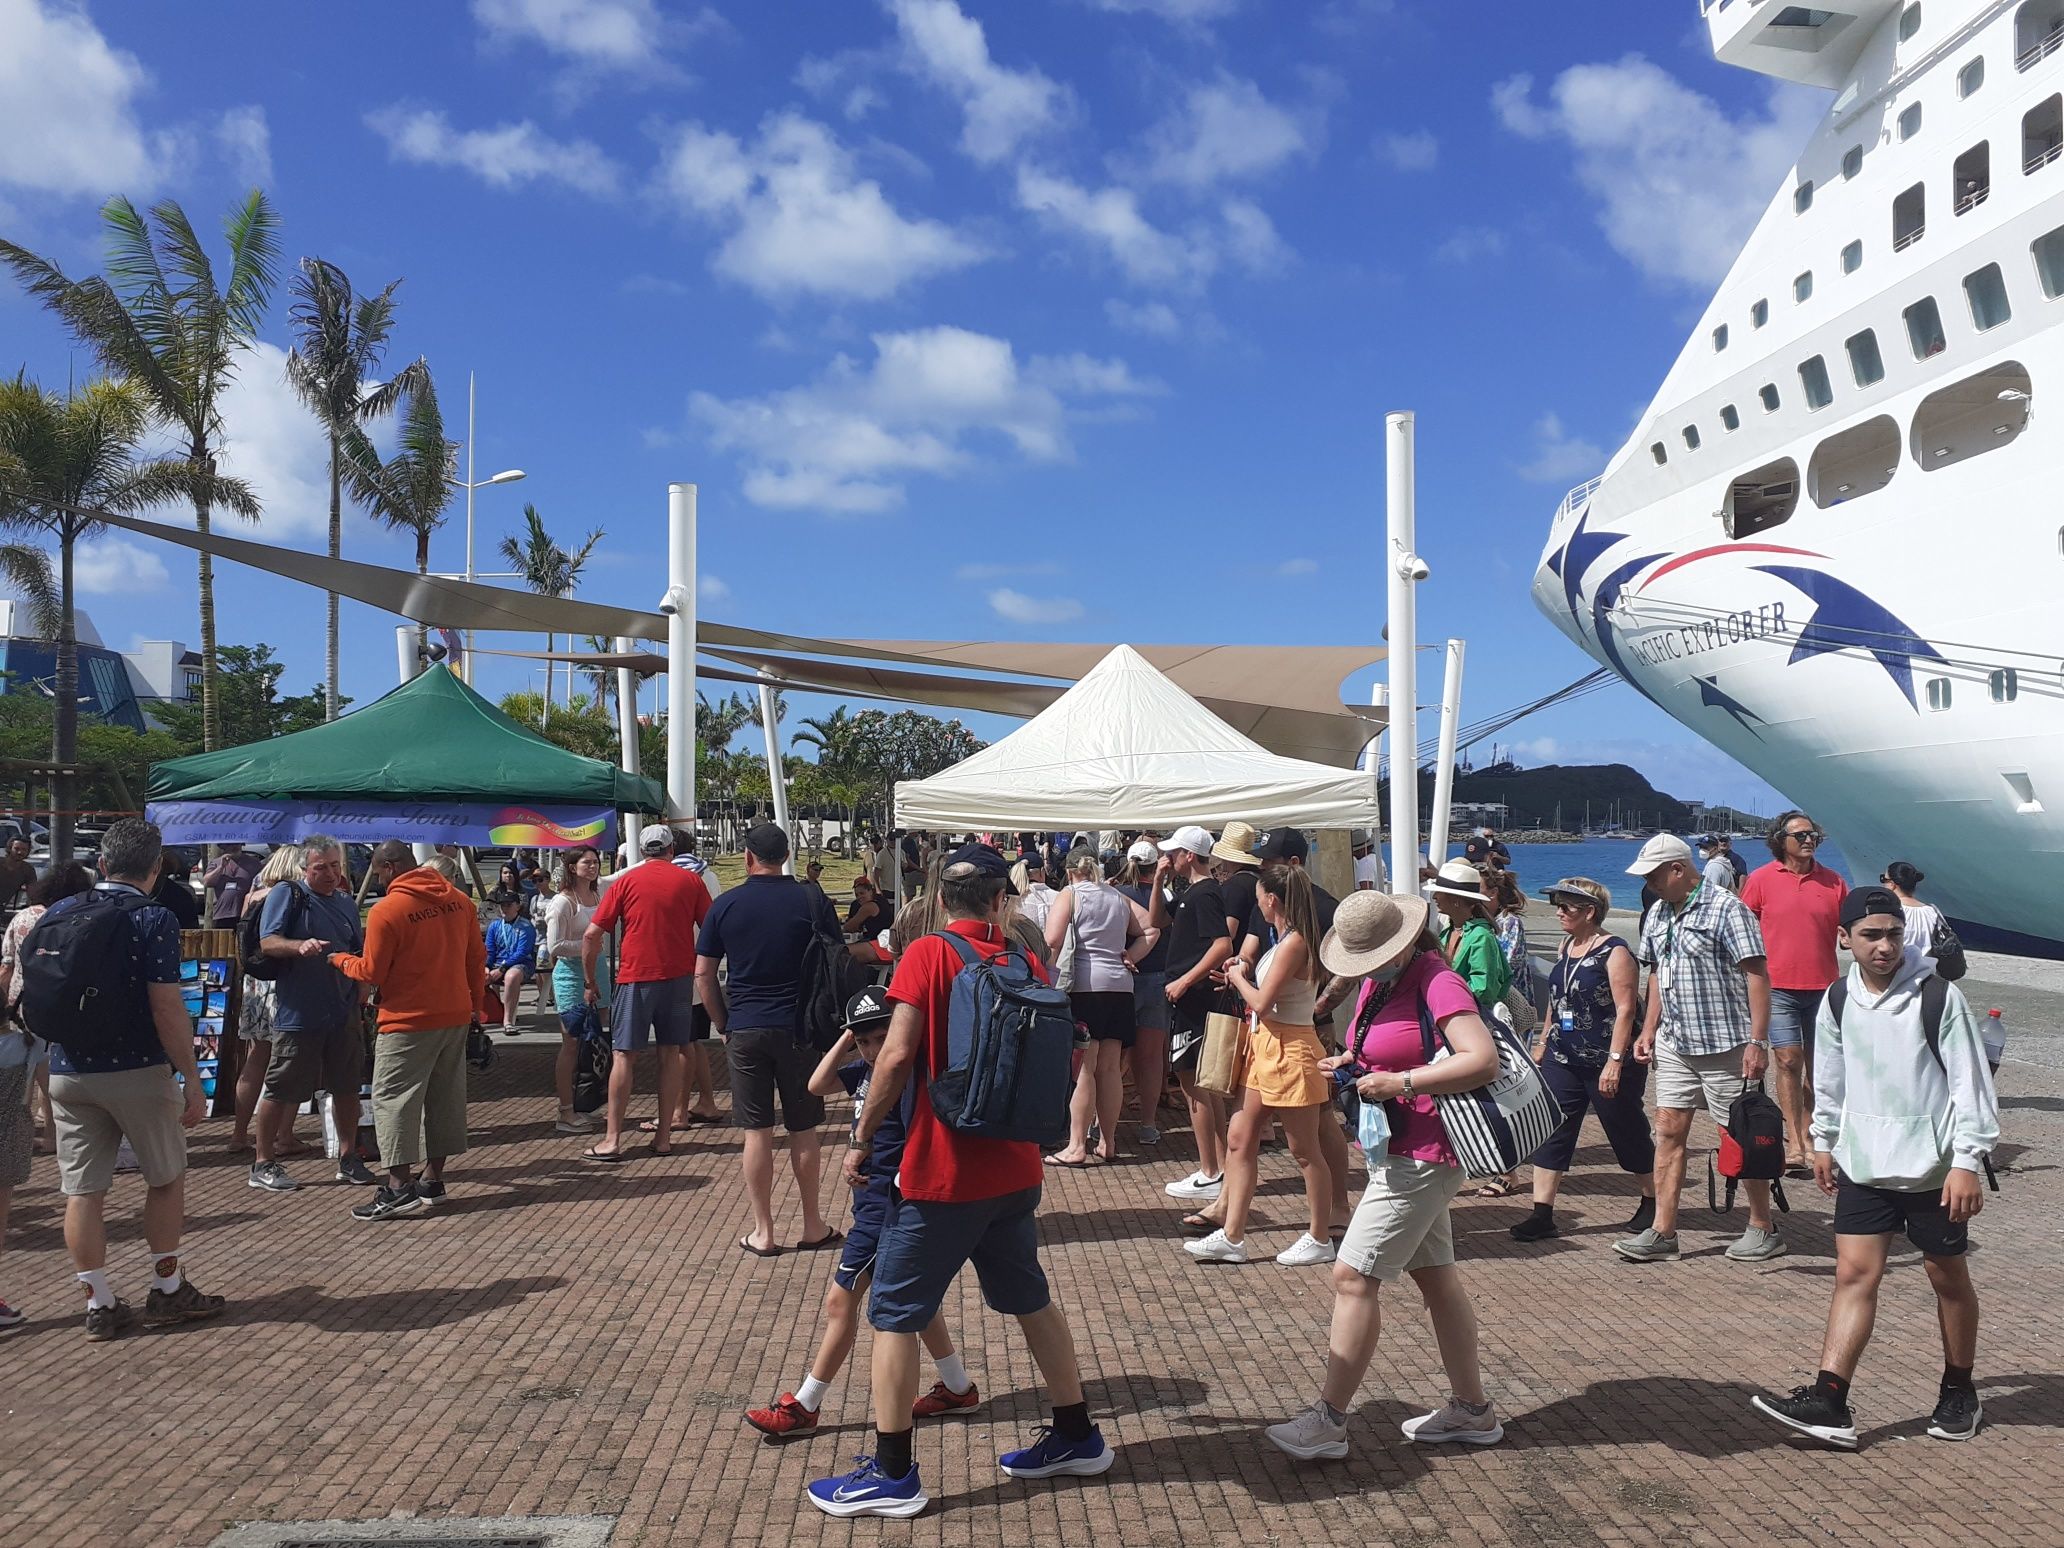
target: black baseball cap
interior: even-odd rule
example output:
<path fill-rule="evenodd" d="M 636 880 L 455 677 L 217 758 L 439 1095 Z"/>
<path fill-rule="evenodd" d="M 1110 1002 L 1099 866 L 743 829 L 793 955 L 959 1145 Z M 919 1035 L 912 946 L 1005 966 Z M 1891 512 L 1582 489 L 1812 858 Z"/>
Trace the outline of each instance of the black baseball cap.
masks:
<path fill-rule="evenodd" d="M 780 826 L 772 823 L 761 823 L 748 830 L 743 839 L 744 848 L 756 858 L 767 864 L 780 864 L 788 859 L 790 852 L 788 835 Z"/>
<path fill-rule="evenodd" d="M 1254 851 L 1257 858 L 1265 862 L 1306 861 L 1309 856 L 1309 844 L 1302 832 L 1293 827 L 1272 829 Z"/>
<path fill-rule="evenodd" d="M 1897 896 L 1887 888 L 1875 885 L 1852 890 L 1845 895 L 1839 911 L 1839 923 L 1843 929 L 1851 928 L 1865 918 L 1874 915 L 1888 915 L 1904 919 L 1904 908 Z"/>
<path fill-rule="evenodd" d="M 496 888 L 488 894 L 487 901 L 498 906 L 522 901 L 521 895 L 503 888 Z"/>
<path fill-rule="evenodd" d="M 853 995 L 845 1007 L 844 1023 L 847 1029 L 857 1034 L 885 1028 L 893 1013 L 893 1008 L 882 989 L 871 985 Z"/>
<path fill-rule="evenodd" d="M 948 874 L 964 864 L 974 867 L 978 874 L 1003 881 L 1007 891 L 1015 892 L 1010 883 L 1010 863 L 994 846 L 977 842 L 962 846 L 947 857 L 944 872 Z"/>

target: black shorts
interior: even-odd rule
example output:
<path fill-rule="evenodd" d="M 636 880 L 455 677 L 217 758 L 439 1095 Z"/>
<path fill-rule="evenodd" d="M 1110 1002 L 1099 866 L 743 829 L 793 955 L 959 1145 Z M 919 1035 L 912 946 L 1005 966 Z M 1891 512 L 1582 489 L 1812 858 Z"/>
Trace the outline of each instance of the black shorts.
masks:
<path fill-rule="evenodd" d="M 1135 1043 L 1136 1025 L 1133 994 L 1128 991 L 1077 991 L 1069 994 L 1071 1009 L 1077 1023 L 1086 1029 L 1091 1041 L 1115 1041 L 1128 1049 Z"/>
<path fill-rule="evenodd" d="M 1202 1045 L 1207 1017 L 1215 998 L 1215 991 L 1207 987 L 1194 990 L 1171 1004 L 1169 1017 L 1170 1067 L 1178 1070 L 1193 1068 Z"/>
<path fill-rule="evenodd" d="M 814 1130 L 824 1121 L 825 1101 L 808 1090 L 809 1080 L 819 1060 L 816 1050 L 786 1029 L 749 1028 L 729 1031 L 726 1041 L 734 1127 L 745 1130 L 775 1128 L 777 1095 L 782 1123 L 791 1134 Z"/>
<path fill-rule="evenodd" d="M 1868 1235 L 1891 1234 L 1902 1230 L 1914 1247 L 1930 1257 L 1962 1256 L 1968 1248 L 1968 1224 L 1952 1222 L 1939 1190 L 1905 1191 L 1878 1188 L 1854 1182 L 1839 1173 L 1833 1227 L 1836 1235 Z"/>

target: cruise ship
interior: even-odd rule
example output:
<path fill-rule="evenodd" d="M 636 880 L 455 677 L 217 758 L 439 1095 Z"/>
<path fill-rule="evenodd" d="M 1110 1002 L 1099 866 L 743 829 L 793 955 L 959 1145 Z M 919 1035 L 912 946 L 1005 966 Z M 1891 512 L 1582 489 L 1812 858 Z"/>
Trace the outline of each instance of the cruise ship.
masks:
<path fill-rule="evenodd" d="M 1970 946 L 2064 957 L 2064 626 L 2064 73 L 2064 0 L 1703 0 L 1713 48 L 1721 62 L 1830 92 L 1829 106 L 1629 439 L 1598 477 L 1571 491 L 1558 510 L 1532 589 L 1537 606 L 1582 648 L 1674 717 L 1756 772 L 1830 831 L 1861 876 L 1907 858 Z"/>

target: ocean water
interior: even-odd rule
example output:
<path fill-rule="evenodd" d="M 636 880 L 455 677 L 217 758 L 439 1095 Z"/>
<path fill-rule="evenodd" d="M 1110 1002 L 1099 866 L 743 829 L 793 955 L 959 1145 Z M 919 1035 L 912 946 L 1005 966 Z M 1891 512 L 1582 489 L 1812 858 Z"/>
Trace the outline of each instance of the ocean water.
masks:
<path fill-rule="evenodd" d="M 1548 885 L 1567 877 L 1588 877 L 1607 886 L 1617 908 L 1638 909 L 1642 882 L 1624 872 L 1641 848 L 1637 841 L 1596 839 L 1575 843 L 1507 843 L 1522 889 L 1532 898 L 1542 897 Z M 1735 853 L 1753 869 L 1769 860 L 1768 851 L 1760 837 L 1734 840 Z M 1836 845 L 1829 841 L 1821 847 L 1818 859 L 1850 881 L 1854 880 L 1849 864 Z"/>

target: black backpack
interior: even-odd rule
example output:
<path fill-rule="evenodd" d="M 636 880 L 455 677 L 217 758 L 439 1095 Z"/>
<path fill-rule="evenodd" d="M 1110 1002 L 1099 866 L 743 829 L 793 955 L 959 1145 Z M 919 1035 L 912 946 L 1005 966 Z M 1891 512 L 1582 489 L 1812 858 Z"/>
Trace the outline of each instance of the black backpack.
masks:
<path fill-rule="evenodd" d="M 125 889 L 94 890 L 74 903 L 47 911 L 30 930 L 21 947 L 22 1019 L 32 1033 L 63 1048 L 73 1060 L 114 1049 L 144 1033 L 155 1042 L 148 992 L 137 966 L 133 913 L 153 903 L 150 898 Z"/>
<path fill-rule="evenodd" d="M 1740 1180 L 1771 1181 L 1774 1203 L 1781 1212 L 1790 1212 L 1782 1181 L 1785 1169 L 1785 1128 L 1782 1110 L 1766 1092 L 1761 1081 L 1750 1082 L 1729 1107 L 1727 1124 L 1721 1126 L 1718 1155 L 1708 1166 L 1708 1206 L 1724 1212 L 1732 1209 Z M 1724 1203 L 1716 1199 L 1715 1176 L 1725 1181 Z"/>
<path fill-rule="evenodd" d="M 261 922 L 265 907 L 263 903 L 243 911 L 237 923 L 238 953 L 242 970 L 249 977 L 263 981 L 278 981 L 294 959 L 269 957 L 262 952 L 263 933 Z M 291 902 L 281 935 L 292 937 L 304 928 L 307 909 L 307 894 L 301 884 L 289 881 L 278 884 L 290 889 Z"/>
<path fill-rule="evenodd" d="M 800 963 L 797 1032 L 820 1052 L 828 1051 L 838 1040 L 843 1029 L 846 1007 L 853 995 L 872 982 L 872 974 L 853 958 L 830 910 L 829 901 L 820 890 L 812 889 L 810 931 Z"/>
<path fill-rule="evenodd" d="M 1948 985 L 1940 974 L 1938 958 L 1938 972 L 1923 982 L 1921 1003 L 1924 1038 L 1930 1054 L 1946 1075 L 1946 1065 L 1940 1050 L 1941 1028 L 1948 997 Z M 1839 1029 L 1846 1005 L 1847 981 L 1846 976 L 1830 984 L 1825 999 Z M 1995 1194 L 1999 1191 L 1996 1175 L 1989 1154 L 1980 1158 L 1988 1185 Z"/>

